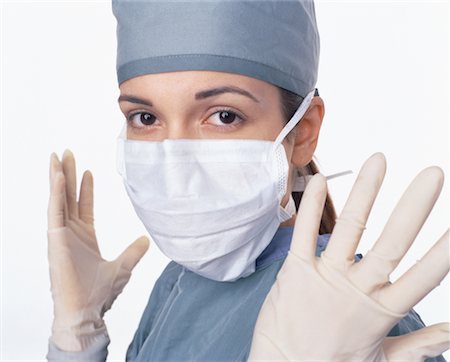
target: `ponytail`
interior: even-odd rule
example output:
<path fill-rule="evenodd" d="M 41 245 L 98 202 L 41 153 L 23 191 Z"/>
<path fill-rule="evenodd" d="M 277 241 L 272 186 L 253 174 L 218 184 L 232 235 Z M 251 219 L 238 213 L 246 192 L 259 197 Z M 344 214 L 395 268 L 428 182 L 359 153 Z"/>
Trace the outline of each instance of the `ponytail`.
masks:
<path fill-rule="evenodd" d="M 331 234 L 335 224 L 335 221 L 337 217 L 334 205 L 329 193 L 327 192 L 324 208 L 320 225 L 319 234 Z M 312 159 L 305 167 L 301 168 L 298 172 L 303 176 L 309 175 L 313 175 L 320 172 L 315 162 Z M 303 192 L 292 192 L 292 195 L 295 202 L 296 208 L 298 210 L 302 196 L 303 196 Z"/>

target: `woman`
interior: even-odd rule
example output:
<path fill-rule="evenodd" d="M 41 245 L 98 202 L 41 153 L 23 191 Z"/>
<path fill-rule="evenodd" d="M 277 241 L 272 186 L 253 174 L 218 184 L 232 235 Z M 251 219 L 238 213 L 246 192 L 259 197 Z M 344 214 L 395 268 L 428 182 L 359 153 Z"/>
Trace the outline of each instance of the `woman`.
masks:
<path fill-rule="evenodd" d="M 334 210 L 329 198 L 321 221 L 326 195 L 326 183 L 320 174 L 311 179 L 296 219 L 291 193 L 304 191 L 296 170 L 308 175 L 318 172 L 312 160 L 325 108 L 314 87 L 317 79 L 318 38 L 312 2 L 233 2 L 159 3 L 114 1 L 113 10 L 118 22 L 118 77 L 121 93 L 120 106 L 128 122 L 119 140 L 119 168 L 136 212 L 161 250 L 173 260 L 159 278 L 127 355 L 128 360 L 207 360 L 286 359 L 370 360 L 434 357 L 444 350 L 447 336 L 440 325 L 424 331 L 429 341 L 424 347 L 420 334 L 412 334 L 406 339 L 385 339 L 386 334 L 399 335 L 423 326 L 416 313 L 408 310 L 441 280 L 448 271 L 444 252 L 449 234 L 443 236 L 422 263 L 402 284 L 389 288 L 388 277 L 414 239 L 442 188 L 442 172 L 436 167 L 425 169 L 414 181 L 373 250 L 357 264 L 355 250 L 386 169 L 383 155 L 375 153 L 364 165 L 347 204 L 334 227 Z M 85 173 L 77 203 L 74 158 L 68 151 L 60 162 L 54 154 L 51 161 L 52 190 L 49 207 L 49 253 L 55 316 L 48 359 L 105 360 L 108 337 L 102 318 L 129 279 L 131 271 L 148 248 L 148 240 L 139 238 L 113 263 L 100 259 L 92 222 L 92 175 Z M 411 288 L 412 280 L 417 280 L 434 264 L 434 275 L 420 287 Z M 404 216 L 408 211 L 415 225 L 405 234 Z M 356 314 L 365 325 L 354 327 L 351 320 Z M 394 251 L 389 240 L 404 235 Z M 320 259 L 313 258 L 324 250 L 330 238 L 330 245 Z M 412 200 L 423 208 L 411 211 Z M 399 298 L 398 291 L 414 290 Z"/>

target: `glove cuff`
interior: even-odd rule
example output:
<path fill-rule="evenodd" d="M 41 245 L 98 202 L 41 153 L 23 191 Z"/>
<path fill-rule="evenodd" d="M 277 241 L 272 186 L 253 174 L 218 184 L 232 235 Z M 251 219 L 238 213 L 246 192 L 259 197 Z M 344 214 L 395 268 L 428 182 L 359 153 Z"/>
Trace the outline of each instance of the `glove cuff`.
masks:
<path fill-rule="evenodd" d="M 73 327 L 65 328 L 58 327 L 58 323 L 54 321 L 52 329 L 52 334 L 50 339 L 60 350 L 70 352 L 77 352 L 86 350 L 93 345 L 99 340 L 109 339 L 108 332 L 103 320 L 99 320 L 98 322 L 87 322 Z"/>

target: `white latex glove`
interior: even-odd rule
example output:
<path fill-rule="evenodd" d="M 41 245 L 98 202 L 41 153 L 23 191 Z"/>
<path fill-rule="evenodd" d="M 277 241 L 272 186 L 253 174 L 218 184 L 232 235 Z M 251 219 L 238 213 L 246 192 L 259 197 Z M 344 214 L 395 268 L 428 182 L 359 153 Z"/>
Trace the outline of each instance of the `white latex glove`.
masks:
<path fill-rule="evenodd" d="M 422 361 L 427 358 L 436 356 L 449 348 L 449 323 L 443 323 L 421 329 L 403 336 L 386 337 L 390 330 L 410 309 L 439 284 L 449 270 L 449 235 L 447 230 L 422 259 L 391 285 L 389 277 L 411 245 L 425 221 L 437 199 L 443 185 L 443 172 L 437 167 L 426 168 L 416 176 L 396 206 L 379 238 L 371 249 L 360 262 L 354 262 L 354 255 L 371 209 L 385 174 L 386 162 L 383 154 L 377 152 L 365 162 L 333 230 L 327 247 L 320 257 L 315 257 L 315 245 L 327 191 L 326 179 L 320 174 L 315 175 L 309 182 L 302 198 L 296 222 L 290 251 L 263 305 L 256 323 L 249 360 L 345 361 Z"/>
<path fill-rule="evenodd" d="M 51 340 L 60 349 L 66 351 L 80 351 L 88 348 L 98 335 L 107 333 L 102 317 L 129 280 L 133 268 L 148 249 L 149 242 L 146 237 L 139 238 L 132 244 L 114 261 L 106 261 L 100 255 L 93 224 L 93 179 L 89 170 L 84 173 L 81 185 L 79 202 L 77 201 L 75 161 L 72 152 L 66 151 L 61 164 L 55 154 L 51 155 L 50 174 L 51 189 L 48 211 L 48 253 L 52 295 L 54 303 L 54 317 Z"/>

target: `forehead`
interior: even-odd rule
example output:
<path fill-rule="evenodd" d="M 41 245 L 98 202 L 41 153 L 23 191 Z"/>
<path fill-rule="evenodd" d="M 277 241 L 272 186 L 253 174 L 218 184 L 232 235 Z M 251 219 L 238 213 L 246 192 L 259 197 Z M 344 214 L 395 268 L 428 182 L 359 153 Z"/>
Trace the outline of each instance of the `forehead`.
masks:
<path fill-rule="evenodd" d="M 278 88 L 270 83 L 250 77 L 233 73 L 210 71 L 178 71 L 176 72 L 169 72 L 163 73 L 147 74 L 131 78 L 123 82 L 119 86 L 121 93 L 163 93 L 192 94 L 212 88 L 227 86 L 238 87 L 247 91 L 262 99 L 270 99 L 277 98 L 279 94 Z"/>

